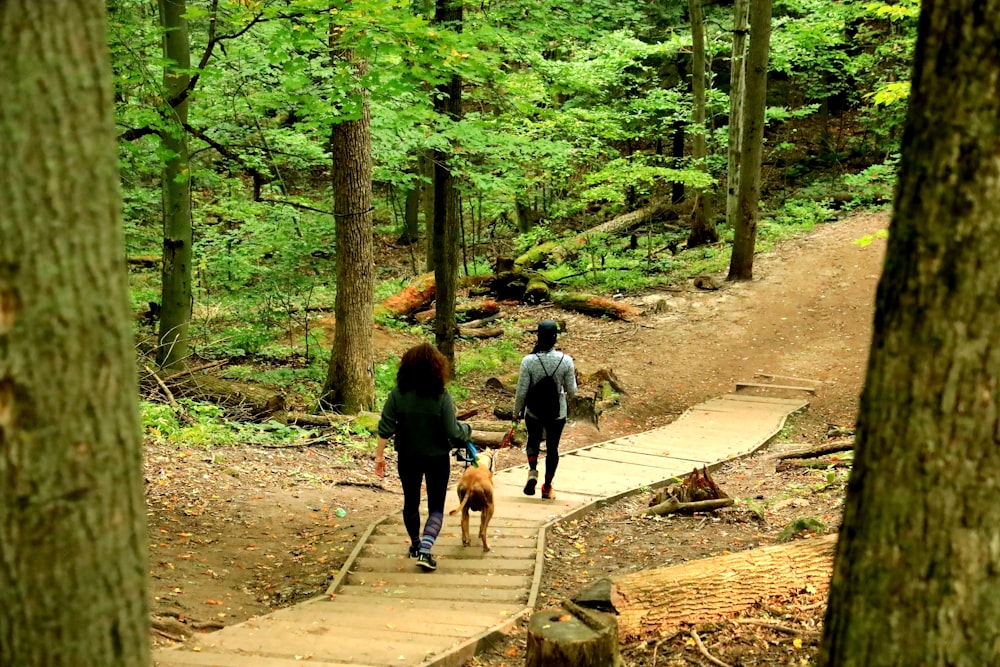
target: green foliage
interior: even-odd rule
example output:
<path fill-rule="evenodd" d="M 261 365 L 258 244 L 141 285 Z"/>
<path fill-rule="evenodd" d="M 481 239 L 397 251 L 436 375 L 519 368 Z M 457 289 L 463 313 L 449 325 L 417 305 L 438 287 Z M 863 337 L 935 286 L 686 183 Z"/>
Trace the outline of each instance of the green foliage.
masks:
<path fill-rule="evenodd" d="M 855 197 L 848 206 L 854 208 L 881 208 L 891 202 L 893 197 L 898 170 L 899 154 L 894 154 L 883 163 L 870 166 L 855 174 L 842 176 L 842 180 Z"/>
<path fill-rule="evenodd" d="M 516 342 L 519 337 L 516 329 L 510 327 L 502 338 L 488 340 L 484 345 L 475 348 L 463 350 L 456 360 L 456 376 L 460 378 L 468 374 L 492 374 L 504 371 L 509 368 L 518 364 L 523 354 L 517 347 Z"/>
<path fill-rule="evenodd" d="M 145 402 L 140 405 L 144 434 L 159 443 L 210 449 L 216 446 L 240 444 L 252 444 L 274 446 L 285 446 L 299 442 L 313 436 L 311 431 L 271 421 L 263 424 L 248 424 L 230 421 L 225 418 L 223 409 L 215 405 L 181 398 L 177 408 L 168 405 Z"/>
<path fill-rule="evenodd" d="M 803 517 L 795 520 L 785 526 L 779 534 L 778 541 L 785 542 L 808 535 L 821 533 L 825 528 L 825 524 L 817 519 L 810 517 Z"/>

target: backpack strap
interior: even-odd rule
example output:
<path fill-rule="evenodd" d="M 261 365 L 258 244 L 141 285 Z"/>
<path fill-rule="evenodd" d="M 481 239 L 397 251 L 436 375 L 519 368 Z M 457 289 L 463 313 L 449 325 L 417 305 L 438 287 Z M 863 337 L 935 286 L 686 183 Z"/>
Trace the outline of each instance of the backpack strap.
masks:
<path fill-rule="evenodd" d="M 538 353 L 535 353 L 536 358 L 543 369 L 543 372 L 546 377 L 552 377 L 558 369 L 561 364 L 561 362 L 565 359 L 565 355 L 561 356 L 558 363 L 551 373 L 548 372 L 541 358 Z M 534 384 L 533 377 L 531 384 Z M 530 378 L 530 371 L 529 376 Z"/>

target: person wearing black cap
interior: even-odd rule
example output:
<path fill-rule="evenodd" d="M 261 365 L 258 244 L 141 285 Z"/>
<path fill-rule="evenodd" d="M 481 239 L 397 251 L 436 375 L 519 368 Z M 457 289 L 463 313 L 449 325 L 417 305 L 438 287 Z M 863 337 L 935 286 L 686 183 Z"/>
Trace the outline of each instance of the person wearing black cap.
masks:
<path fill-rule="evenodd" d="M 537 462 L 543 436 L 546 442 L 545 474 L 541 492 L 542 499 L 555 499 L 552 483 L 559 461 L 558 447 L 567 416 L 567 397 L 575 394 L 577 389 L 574 363 L 570 356 L 555 349 L 559 326 L 552 320 L 545 319 L 539 322 L 537 330 L 537 341 L 531 353 L 522 358 L 515 398 L 514 416 L 518 419 L 523 417 L 528 434 L 526 450 L 529 467 L 528 479 L 523 491 L 527 495 L 535 495 L 538 478 Z M 551 377 L 558 392 L 558 410 L 549 415 L 535 415 L 528 406 L 529 390 L 546 376 Z"/>

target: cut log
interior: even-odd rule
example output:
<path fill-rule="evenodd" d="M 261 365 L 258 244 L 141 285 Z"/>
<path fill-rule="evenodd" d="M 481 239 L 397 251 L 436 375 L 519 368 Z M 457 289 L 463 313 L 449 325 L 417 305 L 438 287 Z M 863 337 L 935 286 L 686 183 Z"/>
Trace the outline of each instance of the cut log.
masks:
<path fill-rule="evenodd" d="M 177 376 L 167 384 L 175 396 L 192 398 L 218 404 L 253 420 L 284 419 L 285 397 L 272 390 L 246 383 L 224 379 L 208 374 L 193 374 L 184 376 Z"/>
<path fill-rule="evenodd" d="M 491 377 L 486 380 L 485 387 L 497 391 L 506 395 L 513 396 L 515 393 L 518 380 L 518 373 L 512 373 L 507 375 Z"/>
<path fill-rule="evenodd" d="M 567 601 L 568 611 L 561 609 L 550 609 L 534 613 L 529 620 L 525 663 L 525 667 L 618 667 L 622 665 L 616 620 L 613 615 L 583 608 Z"/>
<path fill-rule="evenodd" d="M 625 303 L 594 295 L 574 293 L 552 293 L 552 303 L 562 308 L 598 317 L 606 316 L 619 320 L 630 321 L 641 313 L 637 309 Z"/>
<path fill-rule="evenodd" d="M 456 305 L 456 316 L 485 322 L 484 318 L 490 318 L 498 316 L 500 309 L 500 305 L 493 299 L 484 299 L 480 301 L 472 303 L 462 303 Z M 414 319 L 421 324 L 425 324 L 433 320 L 436 315 L 436 308 L 432 307 L 428 309 L 418 312 L 414 315 Z M 463 324 L 463 326 L 468 326 L 468 324 Z"/>
<path fill-rule="evenodd" d="M 469 321 L 462 324 L 462 328 L 469 329 L 481 328 L 487 326 L 485 325 L 495 322 L 500 316 L 500 312 L 486 317 Z"/>
<path fill-rule="evenodd" d="M 459 327 L 459 335 L 467 338 L 486 339 L 503 336 L 503 328 L 475 328 Z"/>
<path fill-rule="evenodd" d="M 713 622 L 747 609 L 769 597 L 789 594 L 812 586 L 821 595 L 828 589 L 837 535 L 822 537 L 693 561 L 670 567 L 635 572 L 612 577 L 607 604 L 617 613 L 619 640 L 624 642 L 666 635 L 678 631 L 683 625 Z"/>
<path fill-rule="evenodd" d="M 736 502 L 731 498 L 716 499 L 687 502 L 681 502 L 674 499 L 670 499 L 664 502 L 648 508 L 638 514 L 642 515 L 690 514 L 694 513 L 710 511 L 733 505 Z"/>
<path fill-rule="evenodd" d="M 488 431 L 481 431 L 473 430 L 471 436 L 473 444 L 478 448 L 489 448 L 496 449 L 501 447 L 507 431 L 500 432 Z M 511 445 L 519 447 L 526 443 L 524 435 L 516 430 Z"/>
<path fill-rule="evenodd" d="M 435 272 L 427 272 L 416 277 L 402 290 L 384 300 L 381 304 L 375 307 L 375 316 L 402 317 L 407 317 L 425 308 L 433 301 L 435 294 Z"/>

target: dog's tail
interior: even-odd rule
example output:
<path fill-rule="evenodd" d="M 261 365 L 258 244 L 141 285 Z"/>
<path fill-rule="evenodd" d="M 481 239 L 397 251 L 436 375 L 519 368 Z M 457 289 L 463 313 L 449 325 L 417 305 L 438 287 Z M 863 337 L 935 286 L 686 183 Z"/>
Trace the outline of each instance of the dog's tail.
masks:
<path fill-rule="evenodd" d="M 449 515 L 454 515 L 461 511 L 466 507 L 470 495 L 467 491 L 462 497 L 459 506 L 449 511 Z"/>

